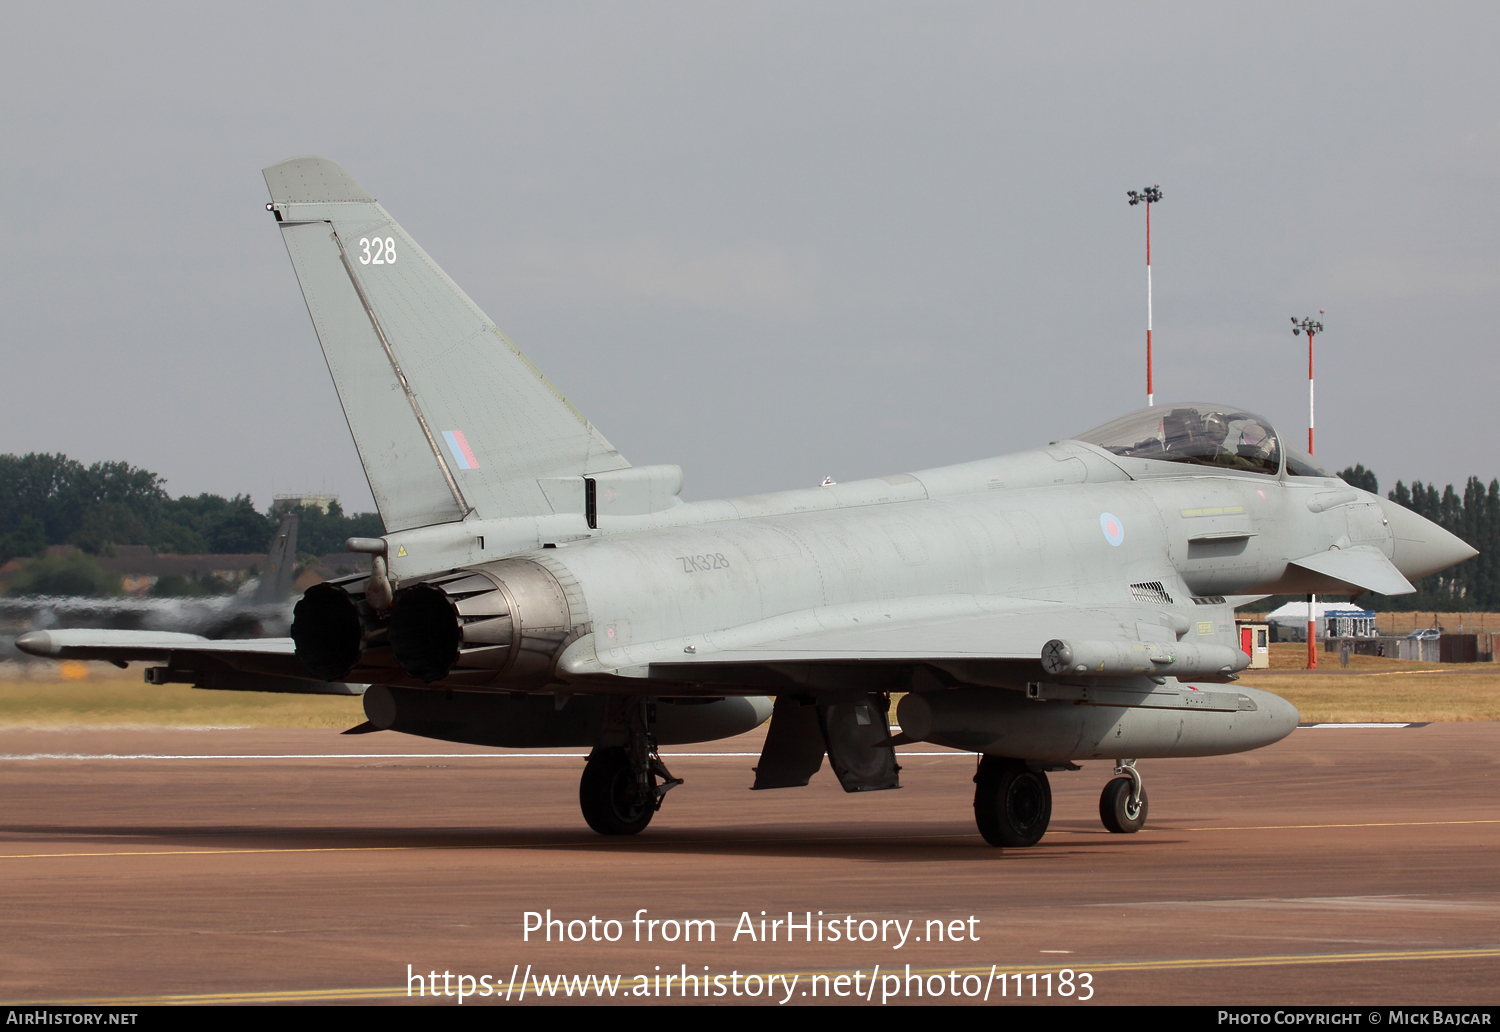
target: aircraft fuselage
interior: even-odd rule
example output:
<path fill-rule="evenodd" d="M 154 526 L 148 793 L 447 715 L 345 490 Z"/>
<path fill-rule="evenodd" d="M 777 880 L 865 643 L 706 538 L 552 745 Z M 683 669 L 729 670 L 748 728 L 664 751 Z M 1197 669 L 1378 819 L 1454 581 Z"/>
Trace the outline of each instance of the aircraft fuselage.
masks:
<path fill-rule="evenodd" d="M 393 575 L 401 585 L 452 568 L 485 568 L 484 551 L 535 560 L 574 586 L 570 625 L 592 627 L 591 658 L 573 651 L 561 672 L 630 670 L 690 654 L 701 663 L 719 649 L 744 647 L 794 634 L 800 629 L 992 611 L 998 621 L 1019 603 L 1138 607 L 1144 585 L 1161 585 L 1162 595 L 1147 598 L 1169 624 L 1191 623 L 1190 638 L 1237 648 L 1232 609 L 1220 596 L 1344 590 L 1350 587 L 1291 565 L 1293 559 L 1337 547 L 1372 546 L 1390 559 L 1395 541 L 1380 500 L 1334 479 L 1265 477 L 1159 463 L 1130 472 L 1090 445 L 1069 441 L 1045 449 L 913 474 L 731 500 L 681 504 L 654 514 L 601 520 L 593 531 L 566 514 L 538 520 L 482 521 L 388 535 Z"/>

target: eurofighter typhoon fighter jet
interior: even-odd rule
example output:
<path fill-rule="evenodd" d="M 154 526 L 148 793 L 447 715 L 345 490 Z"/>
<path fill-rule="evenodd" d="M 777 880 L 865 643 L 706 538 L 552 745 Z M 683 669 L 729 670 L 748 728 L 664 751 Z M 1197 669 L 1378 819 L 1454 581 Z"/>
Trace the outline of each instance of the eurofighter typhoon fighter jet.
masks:
<path fill-rule="evenodd" d="M 212 641 L 184 636 L 39 630 L 18 642 L 29 653 L 55 657 L 157 660 L 145 680 L 223 689 L 363 694 L 365 731 L 386 730 L 490 747 L 591 747 L 579 789 L 584 819 L 603 835 L 640 833 L 675 785 L 657 747 L 730 737 L 771 719 L 752 788 L 804 787 L 826 757 L 845 792 L 899 788 L 896 744 L 921 741 L 978 753 L 974 810 L 981 835 L 995 846 L 1033 846 L 1052 814 L 1048 773 L 1107 759 L 1117 775 L 1102 790 L 1101 817 L 1112 832 L 1139 830 L 1148 810 L 1137 759 L 1235 753 L 1288 736 L 1299 716 L 1283 698 L 1235 683 L 1248 661 L 1235 638 L 1234 606 L 1270 593 L 1412 592 L 1410 581 L 1463 561 L 1475 551 L 1431 522 L 1329 475 L 1257 414 L 1217 403 L 1151 407 L 1036 450 L 911 473 L 721 501 L 682 503 L 679 466 L 630 466 L 349 174 L 331 160 L 303 156 L 265 169 L 271 203 L 386 528 L 384 539 L 350 539 L 350 550 L 372 554 L 371 571 L 307 590 L 287 639 Z M 892 694 L 901 694 L 896 736 L 888 718 Z"/>

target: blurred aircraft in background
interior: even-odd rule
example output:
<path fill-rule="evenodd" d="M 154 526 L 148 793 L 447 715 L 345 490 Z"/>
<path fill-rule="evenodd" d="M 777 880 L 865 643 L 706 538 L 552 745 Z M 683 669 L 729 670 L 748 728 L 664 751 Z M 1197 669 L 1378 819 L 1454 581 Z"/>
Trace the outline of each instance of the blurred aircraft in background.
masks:
<path fill-rule="evenodd" d="M 291 624 L 295 575 L 298 516 L 291 512 L 282 518 L 271 544 L 265 571 L 250 579 L 232 594 L 188 597 L 130 597 L 40 596 L 0 597 L 0 623 L 11 629 L 11 636 L 25 631 L 76 628 L 181 632 L 212 639 L 251 638 L 287 635 Z"/>

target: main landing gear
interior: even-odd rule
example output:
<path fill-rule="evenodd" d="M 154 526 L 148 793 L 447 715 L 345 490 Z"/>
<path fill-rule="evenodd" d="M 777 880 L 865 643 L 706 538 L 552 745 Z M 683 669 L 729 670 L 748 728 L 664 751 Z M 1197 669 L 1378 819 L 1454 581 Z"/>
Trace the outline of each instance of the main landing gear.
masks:
<path fill-rule="evenodd" d="M 975 777 L 974 812 L 980 833 L 989 844 L 999 847 L 1029 847 L 1040 841 L 1050 822 L 1052 803 L 1050 785 L 1045 770 L 1036 770 L 1023 760 L 983 755 Z M 1117 760 L 1116 777 L 1105 786 L 1100 801 L 1100 818 L 1109 832 L 1127 834 L 1139 831 L 1147 820 L 1148 802 L 1142 779 L 1135 767 L 1135 760 Z M 1076 766 L 1067 763 L 1066 769 L 1077 770 Z"/>
<path fill-rule="evenodd" d="M 592 830 L 605 835 L 634 835 L 645 829 L 660 806 L 667 792 L 684 782 L 671 775 L 660 757 L 654 737 L 647 728 L 646 700 L 628 705 L 625 717 L 625 745 L 595 747 L 588 759 L 580 782 L 579 795 L 583 816 Z"/>
<path fill-rule="evenodd" d="M 1032 770 L 1024 761 L 984 755 L 973 780 L 976 786 L 974 801 L 976 823 L 984 839 L 993 846 L 1025 847 L 1034 845 L 1042 838 L 1050 821 L 1052 803 L 1050 785 L 1045 772 Z"/>

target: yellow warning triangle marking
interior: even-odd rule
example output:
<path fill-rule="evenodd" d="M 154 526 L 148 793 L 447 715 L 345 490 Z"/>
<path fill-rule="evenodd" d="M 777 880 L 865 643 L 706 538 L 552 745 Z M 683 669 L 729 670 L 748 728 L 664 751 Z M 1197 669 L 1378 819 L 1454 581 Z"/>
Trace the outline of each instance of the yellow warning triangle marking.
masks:
<path fill-rule="evenodd" d="M 403 546 L 398 546 L 397 557 L 405 557 L 407 554 L 403 544 Z"/>

